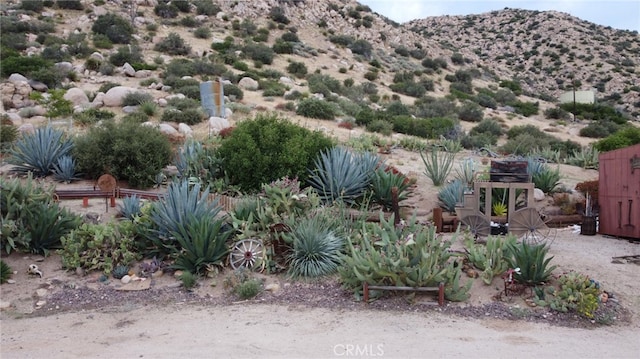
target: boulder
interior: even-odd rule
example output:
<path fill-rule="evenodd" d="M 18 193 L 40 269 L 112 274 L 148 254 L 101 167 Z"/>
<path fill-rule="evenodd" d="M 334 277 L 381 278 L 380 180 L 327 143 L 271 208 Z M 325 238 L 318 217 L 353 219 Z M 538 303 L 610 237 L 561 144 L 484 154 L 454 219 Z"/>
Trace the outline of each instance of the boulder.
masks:
<path fill-rule="evenodd" d="M 191 137 L 193 135 L 193 131 L 190 126 L 184 123 L 180 123 L 178 126 L 178 131 L 183 134 L 187 137 Z"/>
<path fill-rule="evenodd" d="M 59 62 L 54 64 L 54 67 L 59 71 L 66 73 L 73 71 L 73 64 L 69 62 L 63 61 L 64 62 Z"/>
<path fill-rule="evenodd" d="M 174 127 L 166 123 L 162 123 L 160 124 L 159 124 L 158 128 L 163 134 L 171 136 L 176 136 L 180 133 Z"/>
<path fill-rule="evenodd" d="M 8 81 L 13 83 L 21 81 L 22 82 L 28 82 L 28 79 L 24 76 L 18 73 L 14 73 L 9 76 Z"/>
<path fill-rule="evenodd" d="M 34 90 L 41 92 L 45 92 L 48 91 L 48 86 L 45 84 L 39 81 L 33 80 L 29 80 L 28 83 L 30 87 Z"/>
<path fill-rule="evenodd" d="M 128 77 L 135 77 L 136 71 L 129 63 L 125 63 L 122 68 L 123 73 Z"/>
<path fill-rule="evenodd" d="M 535 201 L 540 201 L 544 200 L 546 196 L 542 190 L 538 188 L 535 188 L 534 191 L 533 196 Z"/>
<path fill-rule="evenodd" d="M 239 81 L 238 86 L 244 89 L 253 91 L 258 90 L 259 86 L 258 82 L 255 80 L 249 77 L 244 77 Z"/>
<path fill-rule="evenodd" d="M 230 127 L 229 121 L 225 118 L 217 117 L 210 117 L 209 120 L 209 125 L 210 129 L 213 133 L 218 134 L 222 129 Z"/>
<path fill-rule="evenodd" d="M 108 90 L 104 95 L 103 102 L 105 106 L 110 107 L 114 107 L 121 106 L 123 98 L 130 92 L 136 92 L 136 89 L 130 87 L 122 86 L 117 86 Z"/>
<path fill-rule="evenodd" d="M 88 96 L 86 94 L 82 89 L 75 87 L 70 89 L 64 94 L 63 98 L 66 100 L 70 101 L 75 106 L 79 106 L 88 104 L 89 102 Z"/>

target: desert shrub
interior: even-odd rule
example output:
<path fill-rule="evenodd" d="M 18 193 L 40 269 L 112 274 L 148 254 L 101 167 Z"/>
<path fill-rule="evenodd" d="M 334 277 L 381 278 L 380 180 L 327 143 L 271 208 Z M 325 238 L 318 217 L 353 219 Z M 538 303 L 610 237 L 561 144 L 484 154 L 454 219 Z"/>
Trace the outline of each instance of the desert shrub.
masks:
<path fill-rule="evenodd" d="M 279 6 L 274 6 L 276 7 L 272 7 L 269 13 L 269 18 L 276 22 L 276 23 L 285 24 L 289 24 L 290 20 L 286 16 L 283 8 Z"/>
<path fill-rule="evenodd" d="M 571 114 L 567 111 L 559 107 L 554 107 L 556 108 L 549 108 L 544 111 L 544 114 L 545 118 L 550 119 L 564 120 L 569 118 Z"/>
<path fill-rule="evenodd" d="M 330 120 L 334 120 L 336 111 L 334 105 L 324 100 L 319 99 L 315 98 L 308 98 L 301 101 L 298 105 L 296 112 L 299 115 L 311 118 Z"/>
<path fill-rule="evenodd" d="M 293 32 L 286 32 L 282 34 L 281 39 L 286 42 L 300 42 L 299 38 L 297 34 Z"/>
<path fill-rule="evenodd" d="M 135 92 L 130 92 L 125 95 L 122 100 L 122 106 L 138 106 L 146 102 L 153 102 L 153 96 L 145 92 L 137 91 Z"/>
<path fill-rule="evenodd" d="M 205 114 L 198 108 L 190 108 L 182 110 L 172 109 L 168 109 L 164 111 L 161 117 L 161 121 L 166 122 L 184 123 L 188 125 L 195 125 L 200 123 L 206 119 Z"/>
<path fill-rule="evenodd" d="M 299 62 L 293 61 L 287 67 L 287 72 L 299 78 L 304 78 L 306 75 L 308 71 L 306 66 L 303 62 Z"/>
<path fill-rule="evenodd" d="M 142 53 L 140 47 L 134 45 L 132 46 L 122 46 L 117 49 L 117 51 L 109 56 L 109 62 L 116 66 L 122 66 L 126 63 L 130 64 L 143 61 Z"/>
<path fill-rule="evenodd" d="M 574 113 L 576 117 L 587 120 L 600 121 L 607 120 L 615 123 L 621 125 L 627 122 L 627 118 L 615 108 L 607 105 L 598 103 L 596 104 L 584 104 L 578 103 L 574 105 L 573 103 L 565 103 L 558 106 L 563 110 Z"/>
<path fill-rule="evenodd" d="M 634 145 L 640 143 L 640 129 L 636 127 L 632 126 L 624 126 L 623 128 L 611 135 L 595 143 L 594 147 L 600 151 L 603 152 L 609 151 Z"/>
<path fill-rule="evenodd" d="M 178 15 L 179 10 L 176 6 L 171 3 L 158 3 L 154 8 L 154 14 L 164 19 L 169 19 L 176 18 Z"/>
<path fill-rule="evenodd" d="M 488 133 L 494 136 L 499 137 L 503 135 L 504 131 L 502 127 L 496 120 L 492 119 L 484 119 L 477 125 L 472 128 L 470 132 L 471 135 L 477 134 Z"/>
<path fill-rule="evenodd" d="M 113 13 L 107 13 L 109 14 L 101 15 L 97 18 L 92 26 L 92 31 L 97 34 L 105 35 L 112 43 L 119 44 L 129 44 L 135 31 L 131 23 L 118 15 Z"/>
<path fill-rule="evenodd" d="M 56 6 L 60 9 L 79 10 L 83 10 L 84 8 L 80 0 L 56 0 Z"/>
<path fill-rule="evenodd" d="M 334 78 L 329 75 L 324 75 L 316 73 L 307 76 L 307 80 L 310 93 L 321 93 L 326 98 L 330 96 L 332 92 L 335 93 L 341 93 L 342 89 L 340 81 Z"/>
<path fill-rule="evenodd" d="M 584 137 L 595 138 L 603 138 L 608 136 L 616 132 L 621 126 L 612 121 L 606 120 L 602 120 L 600 121 L 593 121 L 579 131 L 579 135 Z"/>
<path fill-rule="evenodd" d="M 26 11 L 39 12 L 41 12 L 44 8 L 44 1 L 42 0 L 27 0 L 25 1 L 21 1 L 19 8 Z"/>
<path fill-rule="evenodd" d="M 463 121 L 472 122 L 478 122 L 482 121 L 483 117 L 483 112 L 480 106 L 473 102 L 465 102 L 459 110 L 458 114 L 458 118 Z"/>
<path fill-rule="evenodd" d="M 495 99 L 491 96 L 485 93 L 478 93 L 475 98 L 475 102 L 479 104 L 481 106 L 487 108 L 496 109 L 497 107 L 497 103 Z"/>
<path fill-rule="evenodd" d="M 196 12 L 198 15 L 202 15 L 213 16 L 220 12 L 221 10 L 220 6 L 216 3 L 208 0 L 197 0 L 193 2 L 196 6 Z"/>
<path fill-rule="evenodd" d="M 513 107 L 514 107 L 516 113 L 520 114 L 526 117 L 532 116 L 533 115 L 537 115 L 539 111 L 539 104 L 537 101 L 536 103 L 528 102 L 514 101 L 508 104 Z"/>
<path fill-rule="evenodd" d="M 180 25 L 181 25 L 188 28 L 194 28 L 199 26 L 200 24 L 201 23 L 192 16 L 185 16 L 179 20 Z"/>
<path fill-rule="evenodd" d="M 168 34 L 168 36 L 162 39 L 154 46 L 154 50 L 157 51 L 166 53 L 170 55 L 188 55 L 191 51 L 191 47 L 187 44 L 185 42 L 179 34 L 173 32 Z"/>
<path fill-rule="evenodd" d="M 210 38 L 212 34 L 210 29 L 208 27 L 204 26 L 201 26 L 194 30 L 194 33 L 193 33 L 196 38 L 203 39 L 208 39 Z"/>
<path fill-rule="evenodd" d="M 333 35 L 329 36 L 329 41 L 337 45 L 340 45 L 346 47 L 352 44 L 355 40 L 354 38 L 348 35 Z"/>
<path fill-rule="evenodd" d="M 61 157 L 69 154 L 72 150 L 73 146 L 73 142 L 67 137 L 63 131 L 48 126 L 37 128 L 33 134 L 24 134 L 9 151 L 10 157 L 8 162 L 15 165 L 11 170 L 20 173 L 27 173 L 31 172 L 37 176 L 47 176 L 53 169 L 55 164 Z"/>
<path fill-rule="evenodd" d="M 355 54 L 361 55 L 365 57 L 366 58 L 370 58 L 372 53 L 372 46 L 367 40 L 361 39 L 357 39 L 359 40 L 356 40 L 348 46 L 351 51 Z"/>
<path fill-rule="evenodd" d="M 25 76 L 30 77 L 34 73 L 41 69 L 48 71 L 54 72 L 53 66 L 53 62 L 38 55 L 30 56 L 22 56 L 17 54 L 2 58 L 2 65 L 0 68 L 0 72 L 3 78 L 9 77 L 13 73 L 19 73 Z"/>
<path fill-rule="evenodd" d="M 367 124 L 366 127 L 367 131 L 379 133 L 383 135 L 388 136 L 392 135 L 393 131 L 393 124 L 387 121 L 379 119 L 376 119 Z"/>
<path fill-rule="evenodd" d="M 277 39 L 272 47 L 274 52 L 278 54 L 293 54 L 294 50 L 294 48 L 293 43 L 284 41 L 280 39 Z"/>
<path fill-rule="evenodd" d="M 117 266 L 130 266 L 133 262 L 141 259 L 141 255 L 135 251 L 135 231 L 133 222 L 123 221 L 121 222 L 110 222 L 106 224 L 83 224 L 61 238 L 62 248 L 58 252 L 61 257 L 63 268 L 70 270 L 82 268 L 88 271 L 98 270 L 109 276 Z"/>
<path fill-rule="evenodd" d="M 78 170 L 91 178 L 97 178 L 107 171 L 119 180 L 127 180 L 132 187 L 141 188 L 147 188 L 153 185 L 155 177 L 166 165 L 170 163 L 171 149 L 169 141 L 158 129 L 130 122 L 118 124 L 112 121 L 104 121 L 101 126 L 91 128 L 87 134 L 75 138 L 73 155 L 78 164 Z"/>
<path fill-rule="evenodd" d="M 0 151 L 4 153 L 13 143 L 18 137 L 18 130 L 16 126 L 6 117 L 2 117 L 0 127 Z"/>
<path fill-rule="evenodd" d="M 287 87 L 283 84 L 278 81 L 274 80 L 264 79 L 259 80 L 259 86 L 263 91 L 263 96 L 268 97 L 283 96 L 287 89 Z"/>
<path fill-rule="evenodd" d="M 298 177 L 303 183 L 308 176 L 307 169 L 311 166 L 316 155 L 322 150 L 331 146 L 333 142 L 320 132 L 312 132 L 306 129 L 279 118 L 274 114 L 261 114 L 252 119 L 240 122 L 230 136 L 222 141 L 219 152 L 223 162 L 223 167 L 229 177 L 230 184 L 238 185 L 243 191 L 258 191 L 263 183 L 268 183 L 285 176 Z"/>
<path fill-rule="evenodd" d="M 242 90 L 238 86 L 231 84 L 225 84 L 224 87 L 224 93 L 229 96 L 236 100 L 242 100 L 244 94 Z"/>
<path fill-rule="evenodd" d="M 264 64 L 269 65 L 273 62 L 274 55 L 274 51 L 269 47 L 263 44 L 249 43 L 243 47 L 243 51 L 248 57 L 254 61 Z"/>
<path fill-rule="evenodd" d="M 172 98 L 168 100 L 168 106 L 182 111 L 185 110 L 192 108 L 197 108 L 200 106 L 200 102 L 193 99 L 187 98 L 182 99 L 180 98 Z"/>
<path fill-rule="evenodd" d="M 0 260 L 0 284 L 2 284 L 7 283 L 13 274 L 13 270 L 4 260 Z"/>
<path fill-rule="evenodd" d="M 173 77 L 180 78 L 186 76 L 192 76 L 196 75 L 196 72 L 194 64 L 192 60 L 185 58 L 174 58 L 167 65 L 165 70 L 164 77 L 167 78 Z"/>
<path fill-rule="evenodd" d="M 197 100 L 200 99 L 200 86 L 198 85 L 190 85 L 172 89 L 172 92 L 182 94 L 189 98 Z"/>

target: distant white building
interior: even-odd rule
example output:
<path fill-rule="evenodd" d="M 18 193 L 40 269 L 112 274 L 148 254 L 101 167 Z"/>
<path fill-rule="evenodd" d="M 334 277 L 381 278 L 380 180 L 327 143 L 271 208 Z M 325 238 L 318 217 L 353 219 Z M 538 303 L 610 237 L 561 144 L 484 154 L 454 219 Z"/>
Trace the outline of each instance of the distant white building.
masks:
<path fill-rule="evenodd" d="M 595 91 L 571 91 L 567 92 L 560 94 L 559 99 L 560 103 L 574 103 L 574 97 L 576 103 L 595 104 Z M 574 96 L 575 93 L 575 98 Z"/>

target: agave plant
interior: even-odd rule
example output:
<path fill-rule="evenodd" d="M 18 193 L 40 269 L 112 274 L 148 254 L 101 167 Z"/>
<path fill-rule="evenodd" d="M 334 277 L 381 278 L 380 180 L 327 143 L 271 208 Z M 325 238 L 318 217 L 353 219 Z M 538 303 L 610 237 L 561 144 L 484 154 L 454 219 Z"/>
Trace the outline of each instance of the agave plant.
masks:
<path fill-rule="evenodd" d="M 76 172 L 76 161 L 69 155 L 62 155 L 56 162 L 53 166 L 53 170 L 54 178 L 58 181 L 66 183 L 70 183 L 71 181 L 79 179 L 78 175 Z"/>
<path fill-rule="evenodd" d="M 344 147 L 334 147 L 326 151 L 321 152 L 318 158 L 314 161 L 315 167 L 310 173 L 309 182 L 314 189 L 318 192 L 322 201 L 330 203 L 341 201 L 348 204 L 355 204 L 358 198 L 362 196 L 371 182 L 376 168 L 381 162 L 380 158 L 376 155 L 369 152 L 359 153 L 360 154 L 353 153 Z"/>
<path fill-rule="evenodd" d="M 13 273 L 13 271 L 9 265 L 5 262 L 2 260 L 0 260 L 0 284 L 3 284 L 7 282 L 11 277 Z"/>
<path fill-rule="evenodd" d="M 465 185 L 467 189 L 473 189 L 473 184 L 475 180 L 475 176 L 477 169 L 477 165 L 475 161 L 471 158 L 466 158 L 460 163 L 458 168 L 456 168 L 456 178 L 460 179 Z"/>
<path fill-rule="evenodd" d="M 122 199 L 122 203 L 118 209 L 121 216 L 125 219 L 133 220 L 137 216 L 141 214 L 141 204 L 140 197 L 136 195 L 126 197 Z"/>
<path fill-rule="evenodd" d="M 345 244 L 344 240 L 337 232 L 332 229 L 331 222 L 325 219 L 321 216 L 315 216 L 301 221 L 293 228 L 291 233 L 285 235 L 289 241 L 293 242 L 293 250 L 289 257 L 289 274 L 293 277 L 317 277 L 331 274 L 336 272 L 341 262 L 340 257 Z"/>
<path fill-rule="evenodd" d="M 568 160 L 568 163 L 574 165 L 579 166 L 586 169 L 598 169 L 599 165 L 599 151 L 591 145 L 586 147 L 582 147 L 580 151 L 573 151 L 572 154 Z"/>
<path fill-rule="evenodd" d="M 547 194 L 549 193 L 553 193 L 560 184 L 561 175 L 558 167 L 554 171 L 548 167 L 532 176 L 532 180 L 537 188 L 538 188 Z"/>
<path fill-rule="evenodd" d="M 439 186 L 443 184 L 451 170 L 455 159 L 455 153 L 451 152 L 440 152 L 434 147 L 430 152 L 430 156 L 425 158 L 424 153 L 419 152 L 425 166 L 425 173 L 428 178 L 430 178 L 435 186 Z"/>
<path fill-rule="evenodd" d="M 533 245 L 523 242 L 519 244 L 508 245 L 508 254 L 505 258 L 509 264 L 510 268 L 514 269 L 519 268 L 519 271 L 514 273 L 514 279 L 521 283 L 529 285 L 535 285 L 543 283 L 547 281 L 556 266 L 548 266 L 554 257 L 547 257 L 548 248 L 545 244 Z"/>
<path fill-rule="evenodd" d="M 196 274 L 200 274 L 209 265 L 222 265 L 228 253 L 228 248 L 225 242 L 232 232 L 223 230 L 224 219 L 220 218 L 216 219 L 204 217 L 196 217 L 192 215 L 188 215 L 184 221 L 176 223 L 175 230 L 171 232 L 171 235 L 182 249 L 176 254 L 174 268 L 190 272 Z"/>
<path fill-rule="evenodd" d="M 412 182 L 407 177 L 400 173 L 395 173 L 384 168 L 377 168 L 371 182 L 372 197 L 372 201 L 382 206 L 387 211 L 392 209 L 393 203 L 392 192 L 393 188 L 397 188 L 397 200 L 400 202 L 408 198 L 412 192 Z"/>
<path fill-rule="evenodd" d="M 60 248 L 61 237 L 80 226 L 82 218 L 65 209 L 61 209 L 57 203 L 52 204 L 38 203 L 31 210 L 27 215 L 27 223 L 29 223 L 28 234 L 30 237 L 29 246 L 32 252 L 40 254 L 47 255 L 50 249 Z"/>
<path fill-rule="evenodd" d="M 440 207 L 451 213 L 455 212 L 455 208 L 457 204 L 463 202 L 463 195 L 465 186 L 460 179 L 456 179 L 451 182 L 442 188 L 438 193 L 438 198 Z"/>
<path fill-rule="evenodd" d="M 37 176 L 46 176 L 53 170 L 54 166 L 62 156 L 68 155 L 72 149 L 73 145 L 72 141 L 64 136 L 64 132 L 48 126 L 39 128 L 32 134 L 26 134 L 16 142 L 10 153 L 11 156 L 9 162 L 15 165 L 13 171 L 21 173 L 33 172 Z"/>
<path fill-rule="evenodd" d="M 218 204 L 217 199 L 213 201 L 208 201 L 209 193 L 208 186 L 202 193 L 200 184 L 191 184 L 185 179 L 176 182 L 172 182 L 168 187 L 167 192 L 162 199 L 153 203 L 150 214 L 151 226 L 150 230 L 146 233 L 148 238 L 160 253 L 168 254 L 180 251 L 180 243 L 178 243 L 172 233 L 178 233 L 181 227 L 188 224 L 187 219 L 192 218 L 196 220 L 204 219 L 211 220 L 217 216 L 222 209 Z"/>

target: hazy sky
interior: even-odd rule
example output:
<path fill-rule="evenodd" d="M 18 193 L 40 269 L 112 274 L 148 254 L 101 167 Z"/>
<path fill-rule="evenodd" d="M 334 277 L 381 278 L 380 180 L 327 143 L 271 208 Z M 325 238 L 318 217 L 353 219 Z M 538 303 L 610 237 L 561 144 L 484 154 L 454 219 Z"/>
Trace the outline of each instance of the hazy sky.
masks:
<path fill-rule="evenodd" d="M 431 16 L 450 15 L 462 15 L 477 14 L 504 9 L 505 7 L 540 11 L 553 10 L 568 13 L 583 20 L 618 29 L 640 31 L 640 0 L 557 0 L 553 1 L 523 0 L 490 0 L 486 1 L 478 0 L 358 0 L 362 4 L 366 4 L 374 11 L 395 21 L 401 23 L 415 19 L 419 19 Z"/>

